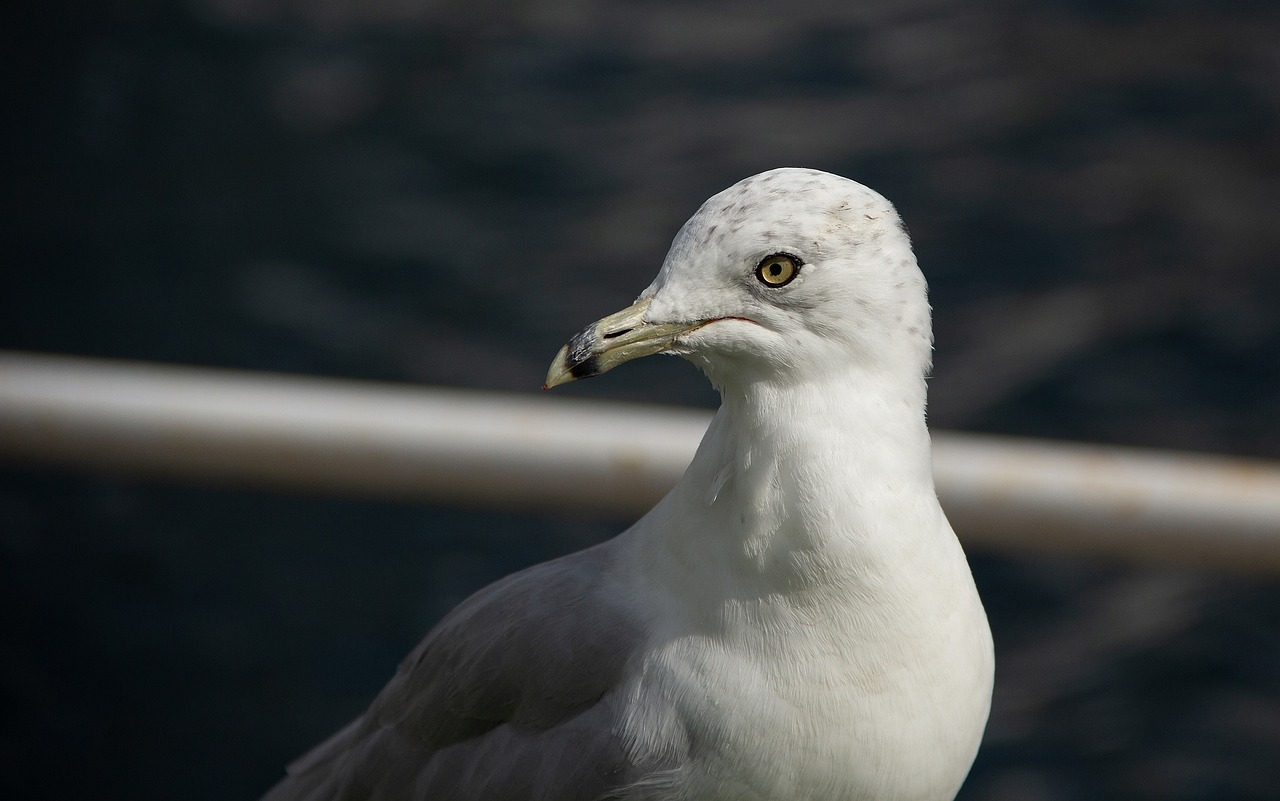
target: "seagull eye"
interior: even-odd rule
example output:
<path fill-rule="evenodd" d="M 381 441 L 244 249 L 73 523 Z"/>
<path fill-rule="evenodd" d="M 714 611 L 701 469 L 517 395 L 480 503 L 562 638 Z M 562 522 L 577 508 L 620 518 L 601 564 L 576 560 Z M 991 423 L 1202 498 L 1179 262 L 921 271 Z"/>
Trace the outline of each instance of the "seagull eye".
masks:
<path fill-rule="evenodd" d="M 799 269 L 803 263 L 795 257 L 785 254 L 774 254 L 767 257 L 760 262 L 755 271 L 755 275 L 760 282 L 769 287 L 776 288 L 784 286 L 792 281 L 798 275 Z"/>

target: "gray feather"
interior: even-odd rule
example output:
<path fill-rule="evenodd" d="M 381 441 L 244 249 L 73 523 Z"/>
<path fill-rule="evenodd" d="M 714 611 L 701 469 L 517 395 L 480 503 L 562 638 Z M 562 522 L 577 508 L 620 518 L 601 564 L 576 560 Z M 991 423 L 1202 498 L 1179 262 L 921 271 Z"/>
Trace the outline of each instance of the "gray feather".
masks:
<path fill-rule="evenodd" d="M 628 760 L 617 737 L 608 695 L 616 688 L 643 633 L 638 623 L 604 589 L 612 568 L 612 549 L 606 544 L 513 574 L 475 594 L 444 618 L 407 659 L 364 715 L 289 766 L 289 776 L 267 795 L 265 801 L 317 801 L 406 799 L 590 801 L 637 780 L 643 772 Z"/>

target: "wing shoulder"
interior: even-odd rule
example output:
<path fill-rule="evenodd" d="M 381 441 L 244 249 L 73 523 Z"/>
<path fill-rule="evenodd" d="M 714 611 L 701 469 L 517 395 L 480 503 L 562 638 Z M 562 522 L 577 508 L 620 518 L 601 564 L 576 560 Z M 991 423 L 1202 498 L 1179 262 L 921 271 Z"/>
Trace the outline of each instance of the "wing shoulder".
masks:
<path fill-rule="evenodd" d="M 546 728 L 568 720 L 592 705 L 617 684 L 642 634 L 637 620 L 610 591 L 613 573 L 612 553 L 607 544 L 517 572 L 478 592 L 446 616 L 404 662 L 369 710 L 381 726 L 393 726 L 426 748 L 440 748 L 505 723 L 521 728 Z"/>
<path fill-rule="evenodd" d="M 597 764 L 596 781 L 626 771 L 625 759 L 610 735 L 610 720 L 599 702 L 619 684 L 643 634 L 642 626 L 612 587 L 616 581 L 611 543 L 519 571 L 477 592 L 447 615 L 406 659 L 364 715 L 290 766 L 290 776 L 268 799 L 382 798 L 375 788 L 397 787 L 386 795 L 406 798 L 423 797 L 427 787 L 480 786 L 474 773 L 484 772 L 485 798 L 507 798 L 491 784 L 505 781 L 514 788 L 538 775 L 551 784 L 547 771 L 582 772 L 581 764 Z M 511 797 L 534 798 L 539 794 L 523 790 Z M 593 783 L 582 775 L 575 780 L 584 787 Z"/>

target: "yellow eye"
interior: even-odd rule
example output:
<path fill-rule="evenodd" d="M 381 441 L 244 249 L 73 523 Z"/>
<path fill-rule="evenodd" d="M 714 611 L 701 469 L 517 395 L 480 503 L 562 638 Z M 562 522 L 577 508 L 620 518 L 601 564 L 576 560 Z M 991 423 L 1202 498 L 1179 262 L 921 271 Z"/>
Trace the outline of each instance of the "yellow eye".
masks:
<path fill-rule="evenodd" d="M 755 275 L 760 282 L 769 287 L 776 288 L 784 286 L 792 281 L 798 274 L 803 263 L 798 259 L 789 255 L 780 253 L 768 256 L 760 262 L 755 271 Z"/>

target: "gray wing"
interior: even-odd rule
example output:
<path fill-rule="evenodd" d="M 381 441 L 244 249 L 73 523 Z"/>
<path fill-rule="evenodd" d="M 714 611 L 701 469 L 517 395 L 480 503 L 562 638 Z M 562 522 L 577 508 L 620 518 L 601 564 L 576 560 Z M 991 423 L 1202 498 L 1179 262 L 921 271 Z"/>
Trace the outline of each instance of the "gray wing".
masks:
<path fill-rule="evenodd" d="M 595 799 L 638 778 L 638 767 L 631 765 L 614 733 L 609 705 L 601 702 L 620 682 L 628 660 L 642 637 L 639 624 L 601 588 L 611 572 L 612 549 L 609 543 L 518 572 L 478 592 L 446 616 L 407 659 L 365 714 L 290 766 L 288 775 L 263 801 L 303 801 L 442 799 L 461 801 L 571 801 Z"/>

